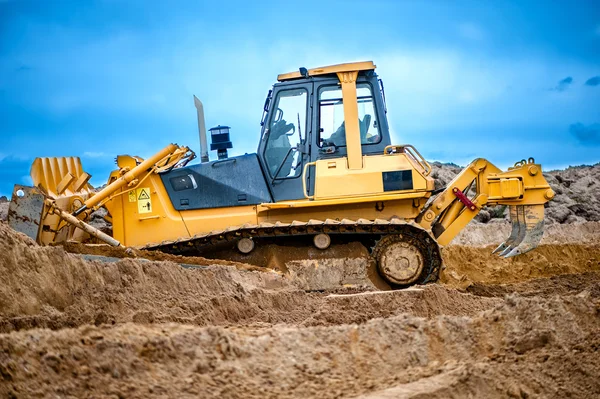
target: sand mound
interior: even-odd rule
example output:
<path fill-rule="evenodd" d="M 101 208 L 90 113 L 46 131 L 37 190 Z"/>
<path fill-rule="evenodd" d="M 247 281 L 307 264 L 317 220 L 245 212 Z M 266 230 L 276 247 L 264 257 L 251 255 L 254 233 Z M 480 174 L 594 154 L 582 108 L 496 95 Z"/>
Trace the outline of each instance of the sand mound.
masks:
<path fill-rule="evenodd" d="M 38 326 L 56 328 L 92 323 L 108 323 L 138 320 L 177 321 L 188 318 L 196 324 L 214 324 L 235 318 L 250 319 L 260 308 L 248 306 L 239 297 L 252 297 L 254 291 L 264 292 L 267 301 L 269 290 L 275 288 L 285 290 L 288 284 L 280 275 L 273 273 L 238 271 L 235 267 L 217 266 L 188 270 L 172 262 L 162 262 L 127 259 L 114 263 L 86 261 L 75 255 L 69 254 L 59 247 L 40 247 L 27 237 L 11 230 L 4 224 L 0 224 L 0 251 L 4 260 L 0 265 L 0 331 Z M 215 310 L 214 304 L 222 298 L 223 309 Z M 293 300 L 293 294 L 284 293 L 281 299 Z"/>
<path fill-rule="evenodd" d="M 494 302 L 485 298 L 476 298 L 440 287 L 394 292 L 384 295 L 354 295 L 341 297 L 309 292 L 295 288 L 295 283 L 277 273 L 239 270 L 230 266 L 211 266 L 187 270 L 175 263 L 128 259 L 110 263 L 87 261 L 58 247 L 40 247 L 27 237 L 13 232 L 4 225 L 0 226 L 0 252 L 6 255 L 0 269 L 0 332 L 41 327 L 56 329 L 91 324 L 114 324 L 127 322 L 154 323 L 174 322 L 197 325 L 240 325 L 290 323 L 309 325 L 322 325 L 364 322 L 373 318 L 401 314 L 406 312 L 425 317 L 442 314 L 469 315 L 492 306 Z"/>
<path fill-rule="evenodd" d="M 445 284 L 455 286 L 464 287 L 476 282 L 488 284 L 496 284 L 517 282 L 542 277 L 549 277 L 562 274 L 581 273 L 592 271 L 600 271 L 600 245 L 582 245 L 570 244 L 556 245 L 541 245 L 536 250 L 517 257 L 506 259 L 491 254 L 493 247 L 481 248 L 454 246 L 449 246 L 443 249 L 443 258 L 446 267 L 440 275 L 440 281 Z"/>
<path fill-rule="evenodd" d="M 475 283 L 469 286 L 466 291 L 475 295 L 490 297 L 503 297 L 511 293 L 517 293 L 522 296 L 551 297 L 558 295 L 576 295 L 584 291 L 588 291 L 595 297 L 600 297 L 600 272 L 586 272 L 588 273 L 562 275 L 545 278 L 535 279 L 519 283 L 503 284 L 491 284 Z"/>
<path fill-rule="evenodd" d="M 1 388 L 5 395 L 80 395 L 86 392 L 124 397 L 166 396 L 235 397 L 339 397 L 371 393 L 370 397 L 383 397 L 382 390 L 401 389 L 412 383 L 439 397 L 484 397 L 531 396 L 554 397 L 600 395 L 600 358 L 597 354 L 600 338 L 599 301 L 586 293 L 579 296 L 550 299 L 510 297 L 494 308 L 472 318 L 445 316 L 431 320 L 405 315 L 370 321 L 364 324 L 305 328 L 280 326 L 267 329 L 229 330 L 218 327 L 202 328 L 172 324 L 158 326 L 124 325 L 108 328 L 88 326 L 58 331 L 36 330 L 0 335 L 3 360 L 0 375 L 4 382 Z"/>
<path fill-rule="evenodd" d="M 356 288 L 308 293 L 286 275 L 224 264 L 199 266 L 189 269 L 181 267 L 178 259 L 162 261 L 127 258 L 108 263 L 87 260 L 60 247 L 42 247 L 0 222 L 0 397 L 72 396 L 155 397 L 413 397 L 598 397 L 600 393 L 600 271 L 599 245 L 547 244 L 524 256 L 507 260 L 489 254 L 491 248 L 452 246 L 443 249 L 447 268 L 441 276 L 445 284 L 435 284 L 398 291 L 360 291 Z"/>

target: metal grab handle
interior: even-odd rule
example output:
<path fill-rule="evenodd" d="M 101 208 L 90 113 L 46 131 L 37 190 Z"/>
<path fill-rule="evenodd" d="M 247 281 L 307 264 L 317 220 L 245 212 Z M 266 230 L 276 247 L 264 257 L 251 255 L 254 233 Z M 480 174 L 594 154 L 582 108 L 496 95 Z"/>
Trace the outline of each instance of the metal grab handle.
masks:
<path fill-rule="evenodd" d="M 303 193 L 305 197 L 306 198 L 310 200 L 314 200 L 314 195 L 309 197 L 306 185 L 306 180 L 307 170 L 309 166 L 316 166 L 316 162 L 309 162 L 305 164 L 303 168 L 302 179 Z"/>
<path fill-rule="evenodd" d="M 236 159 L 234 158 L 227 158 L 229 159 L 225 159 L 214 161 L 212 165 L 210 166 L 214 167 L 218 164 L 228 162 L 236 162 Z"/>
<path fill-rule="evenodd" d="M 389 145 L 384 148 L 384 155 L 389 155 L 392 153 L 388 153 L 388 149 L 393 149 L 397 152 L 403 152 L 409 155 L 423 168 L 425 172 L 425 176 L 428 176 L 432 172 L 432 167 L 418 151 L 415 147 L 409 144 L 405 144 L 403 145 Z"/>

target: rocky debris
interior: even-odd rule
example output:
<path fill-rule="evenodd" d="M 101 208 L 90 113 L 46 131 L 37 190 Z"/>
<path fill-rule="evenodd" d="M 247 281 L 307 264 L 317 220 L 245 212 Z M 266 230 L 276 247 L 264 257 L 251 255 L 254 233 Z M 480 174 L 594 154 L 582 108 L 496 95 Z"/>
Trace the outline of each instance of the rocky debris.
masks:
<path fill-rule="evenodd" d="M 445 188 L 463 168 L 453 163 L 431 162 L 432 170 L 431 177 L 435 178 L 435 188 L 436 190 Z"/>
<path fill-rule="evenodd" d="M 88 221 L 87 222 L 92 226 L 107 234 L 112 236 L 112 224 L 108 222 L 105 218 L 108 214 L 108 211 L 104 208 L 100 208 L 92 213 Z"/>
<path fill-rule="evenodd" d="M 545 174 L 547 180 L 556 194 L 554 200 L 550 202 L 547 210 L 548 218 L 559 223 L 573 223 L 585 221 L 600 221 L 600 163 L 592 166 L 583 166 L 570 167 L 564 170 L 552 171 Z"/>

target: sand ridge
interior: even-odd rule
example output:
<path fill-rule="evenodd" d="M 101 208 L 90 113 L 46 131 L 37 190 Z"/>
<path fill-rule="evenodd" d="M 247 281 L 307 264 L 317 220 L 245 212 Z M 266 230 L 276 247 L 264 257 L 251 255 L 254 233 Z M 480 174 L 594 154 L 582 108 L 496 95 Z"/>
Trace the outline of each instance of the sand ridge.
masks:
<path fill-rule="evenodd" d="M 0 396 L 5 397 L 244 397 L 364 397 L 373 398 L 396 397 L 597 397 L 600 393 L 600 262 L 598 245 L 570 243 L 544 245 L 521 258 L 503 259 L 490 255 L 490 247 L 447 246 L 443 251 L 446 266 L 440 283 L 405 290 L 374 293 L 374 288 L 342 287 L 335 290 L 303 291 L 289 276 L 263 268 L 247 268 L 233 263 L 204 261 L 202 267 L 183 269 L 177 259 L 149 260 L 126 257 L 115 262 L 88 261 L 62 247 L 41 247 L 0 221 Z"/>

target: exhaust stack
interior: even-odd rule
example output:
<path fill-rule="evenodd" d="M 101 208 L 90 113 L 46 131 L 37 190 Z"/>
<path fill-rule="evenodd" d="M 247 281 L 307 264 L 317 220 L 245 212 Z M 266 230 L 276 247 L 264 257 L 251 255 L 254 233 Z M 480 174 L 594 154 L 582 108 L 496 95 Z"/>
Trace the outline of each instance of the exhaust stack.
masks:
<path fill-rule="evenodd" d="M 199 131 L 200 145 L 200 159 L 202 163 L 209 162 L 208 148 L 207 141 L 205 122 L 204 111 L 202 102 L 194 95 L 194 104 L 197 110 L 198 127 Z"/>

